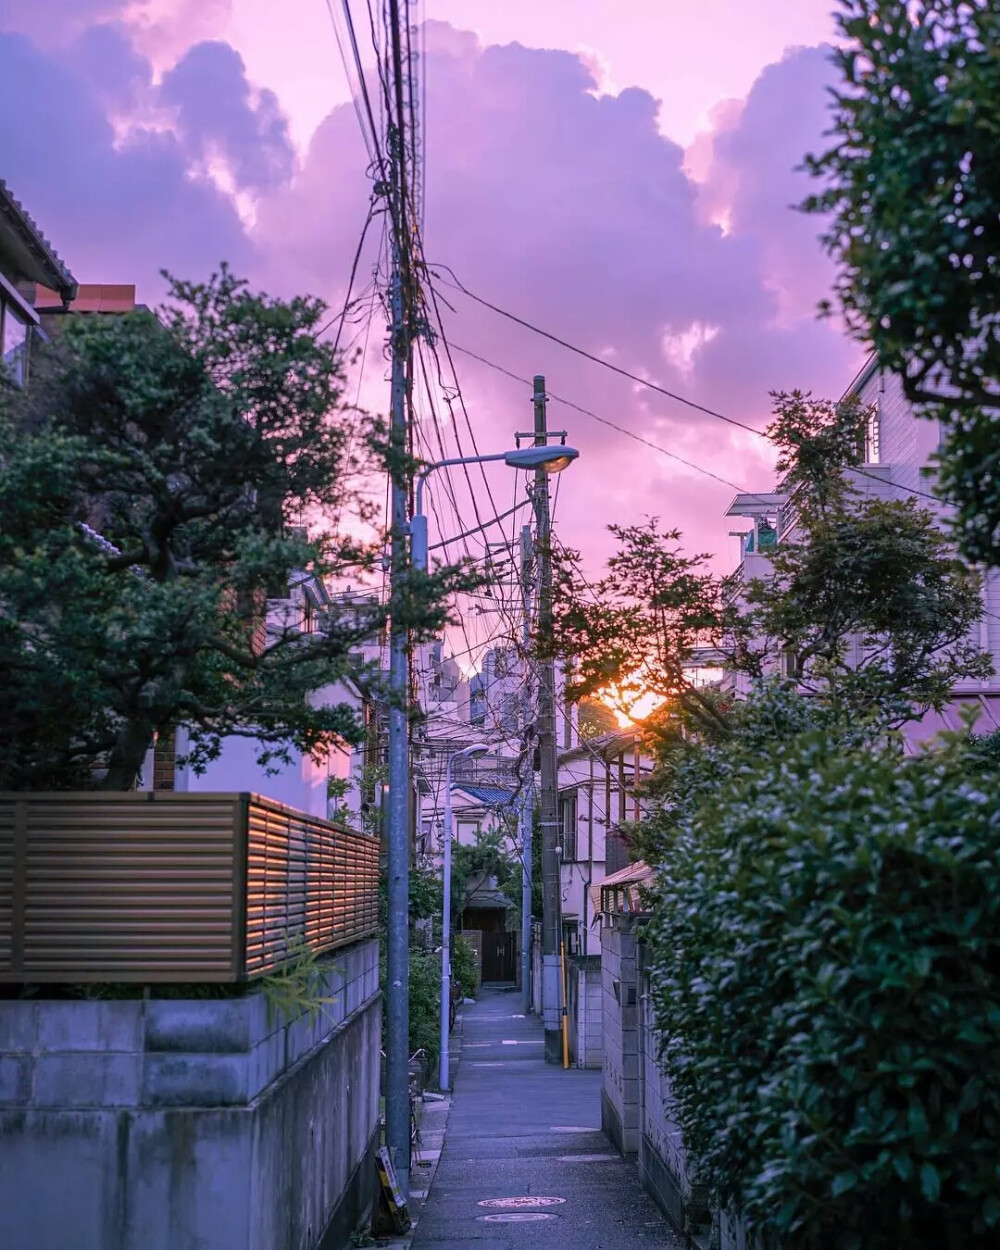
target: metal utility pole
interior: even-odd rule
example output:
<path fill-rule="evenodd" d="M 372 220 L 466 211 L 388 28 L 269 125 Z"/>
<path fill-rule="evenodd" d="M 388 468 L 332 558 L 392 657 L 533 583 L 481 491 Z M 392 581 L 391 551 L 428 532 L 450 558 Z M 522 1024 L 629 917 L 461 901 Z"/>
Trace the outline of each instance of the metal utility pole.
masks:
<path fill-rule="evenodd" d="M 532 848 L 533 784 L 532 737 L 530 733 L 531 701 L 528 669 L 531 634 L 531 587 L 532 543 L 530 526 L 523 526 L 521 532 L 520 567 L 523 611 L 524 677 L 521 724 L 525 774 L 523 778 L 519 816 L 519 838 L 522 851 L 522 904 L 521 949 L 522 1009 L 526 1015 L 530 1012 L 532 1003 L 531 982 L 532 891 Z"/>
<path fill-rule="evenodd" d="M 543 968 L 542 997 L 546 1062 L 562 1064 L 560 960 L 561 894 L 559 853 L 558 788 L 555 729 L 554 688 L 554 661 L 550 658 L 538 662 L 538 742 L 540 758 L 539 806 L 542 846 L 543 919 L 542 926 Z M 544 468 L 536 469 L 533 496 L 536 521 L 539 579 L 537 627 L 540 635 L 545 636 L 552 624 L 552 589 L 551 534 L 548 476 Z M 547 400 L 544 375 L 536 375 L 533 380 L 534 446 L 547 445 Z"/>
<path fill-rule="evenodd" d="M 391 547 L 390 694 L 388 764 L 388 915 L 386 1009 L 386 1138 L 404 1201 L 408 1198 L 410 1161 L 409 1044 L 409 869 L 410 851 L 409 684 L 409 638 L 396 605 L 405 593 L 408 568 L 407 538 L 410 483 L 401 467 L 408 446 L 407 407 L 411 352 L 412 277 L 410 262 L 402 104 L 397 98 L 398 116 L 389 126 L 389 196 L 393 222 L 390 346 L 391 359 L 390 444 L 397 457 L 391 474 Z M 402 96 L 402 52 L 398 0 L 390 0 L 390 24 L 396 95 Z"/>

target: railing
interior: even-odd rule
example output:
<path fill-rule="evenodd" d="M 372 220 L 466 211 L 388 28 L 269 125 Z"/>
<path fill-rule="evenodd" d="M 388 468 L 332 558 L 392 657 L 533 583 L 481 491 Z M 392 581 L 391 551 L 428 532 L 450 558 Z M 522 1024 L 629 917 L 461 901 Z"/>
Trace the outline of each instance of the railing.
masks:
<path fill-rule="evenodd" d="M 379 841 L 252 794 L 63 792 L 0 794 L 0 982 L 61 983 L 126 982 L 239 982 L 271 972 L 307 949 L 322 954 L 376 932 L 378 908 Z"/>

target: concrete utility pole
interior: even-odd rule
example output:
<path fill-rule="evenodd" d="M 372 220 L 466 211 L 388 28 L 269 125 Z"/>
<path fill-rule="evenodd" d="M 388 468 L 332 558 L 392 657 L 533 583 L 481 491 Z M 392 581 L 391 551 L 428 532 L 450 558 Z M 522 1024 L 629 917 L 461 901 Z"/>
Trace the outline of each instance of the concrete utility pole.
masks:
<path fill-rule="evenodd" d="M 528 668 L 531 636 L 531 599 L 532 540 L 530 525 L 521 528 L 520 568 L 523 612 L 524 674 L 521 725 L 525 767 L 519 812 L 519 838 L 522 851 L 522 911 L 521 944 L 522 1010 L 526 1015 L 530 1012 L 532 1003 L 531 984 L 532 889 L 533 762 L 531 721 L 531 698 Z"/>
<path fill-rule="evenodd" d="M 543 965 L 542 995 L 546 1062 L 562 1064 L 560 961 L 561 897 L 559 856 L 557 851 L 559 835 L 557 804 L 558 794 L 555 729 L 554 686 L 554 662 L 547 658 L 538 665 L 538 741 L 540 757 L 540 781 L 539 806 L 542 846 L 543 919 L 542 925 Z M 539 565 L 538 630 L 543 637 L 552 624 L 551 529 L 547 472 L 543 468 L 536 470 L 533 493 L 537 538 L 537 553 Z M 547 442 L 547 400 L 544 375 L 536 375 L 533 380 L 534 446 L 545 446 Z"/>
<path fill-rule="evenodd" d="M 409 680 L 409 638 L 395 605 L 405 592 L 408 556 L 407 549 L 409 484 L 402 469 L 393 470 L 391 493 L 391 549 L 390 694 L 388 760 L 388 915 L 386 1009 L 386 1138 L 403 1198 L 408 1198 L 410 1162 L 409 1048 L 409 861 L 410 857 Z M 397 125 L 389 125 L 390 200 L 393 222 L 390 346 L 391 359 L 390 444 L 402 462 L 407 446 L 407 405 L 411 352 L 412 273 L 410 265 L 403 126 L 404 113 L 400 102 Z M 390 24 L 397 97 L 401 94 L 402 56 L 398 2 L 390 0 Z"/>

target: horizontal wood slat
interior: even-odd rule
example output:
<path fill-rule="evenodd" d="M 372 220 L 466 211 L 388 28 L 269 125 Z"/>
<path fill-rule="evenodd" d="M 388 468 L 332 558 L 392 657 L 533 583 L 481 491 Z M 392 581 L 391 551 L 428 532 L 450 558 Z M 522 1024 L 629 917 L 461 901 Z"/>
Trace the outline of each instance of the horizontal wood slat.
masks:
<path fill-rule="evenodd" d="M 67 792 L 51 794 L 0 794 L 0 982 L 237 982 L 276 970 L 307 948 L 321 954 L 376 932 L 379 859 L 379 841 L 252 794 L 228 794 Z"/>

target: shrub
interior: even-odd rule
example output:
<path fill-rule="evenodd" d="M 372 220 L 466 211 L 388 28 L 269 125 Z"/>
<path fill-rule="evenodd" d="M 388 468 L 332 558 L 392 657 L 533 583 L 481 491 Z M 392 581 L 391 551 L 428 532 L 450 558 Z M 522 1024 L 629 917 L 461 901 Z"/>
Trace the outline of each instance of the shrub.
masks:
<path fill-rule="evenodd" d="M 800 730 L 762 752 L 733 754 L 711 794 L 676 814 L 659 877 L 650 934 L 654 1003 L 679 1120 L 701 1176 L 773 1243 L 789 1250 L 982 1250 L 1000 1244 L 1000 809 L 990 768 L 958 742 L 906 759 L 890 738 L 865 749 L 827 727 Z"/>
<path fill-rule="evenodd" d="M 422 1049 L 426 1052 L 425 1072 L 433 1072 L 437 1064 L 440 1048 L 440 955 L 411 940 L 409 951 L 409 1053 Z M 380 983 L 382 990 L 382 1024 L 383 1046 L 387 1035 L 386 1004 L 386 960 L 385 943 L 380 946 Z"/>
<path fill-rule="evenodd" d="M 474 996 L 479 984 L 477 963 L 474 950 L 471 944 L 459 935 L 455 935 L 452 940 L 452 976 L 453 982 L 465 998 Z"/>

